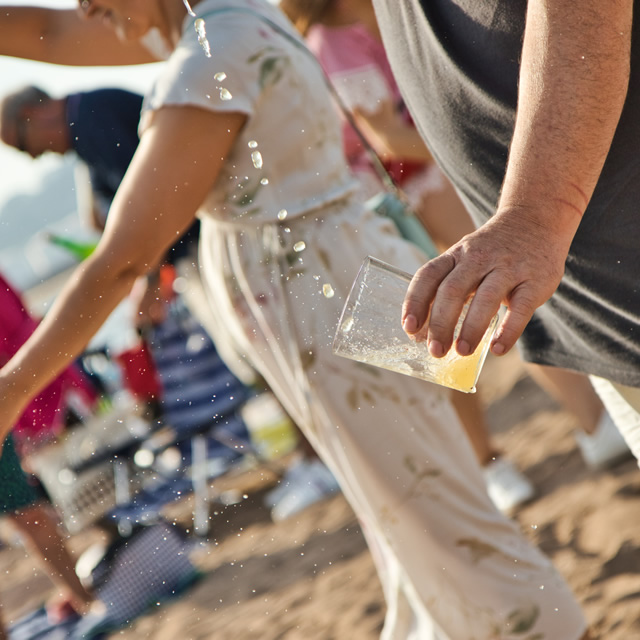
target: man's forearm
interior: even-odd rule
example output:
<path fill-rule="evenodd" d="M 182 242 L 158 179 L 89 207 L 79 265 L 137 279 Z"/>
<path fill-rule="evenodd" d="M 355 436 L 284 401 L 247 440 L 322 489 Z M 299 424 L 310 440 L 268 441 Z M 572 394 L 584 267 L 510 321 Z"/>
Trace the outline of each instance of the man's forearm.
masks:
<path fill-rule="evenodd" d="M 577 4 L 571 0 L 529 0 L 522 58 L 516 124 L 498 212 L 516 211 L 518 215 L 534 216 L 541 226 L 563 237 L 568 247 L 593 192 L 609 149 L 625 99 L 629 80 L 632 0 L 617 0 L 604 3 L 599 0 L 589 0 Z"/>

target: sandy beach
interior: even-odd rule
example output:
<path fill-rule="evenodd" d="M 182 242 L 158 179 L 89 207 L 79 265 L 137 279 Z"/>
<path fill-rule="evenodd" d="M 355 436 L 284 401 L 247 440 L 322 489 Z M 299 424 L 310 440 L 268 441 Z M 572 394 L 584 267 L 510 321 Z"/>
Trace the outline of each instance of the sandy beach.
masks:
<path fill-rule="evenodd" d="M 184 640 L 373 640 L 379 636 L 385 607 L 373 565 L 354 515 L 341 494 L 325 501 L 282 523 L 273 523 L 261 499 L 276 478 L 269 470 L 257 468 L 233 478 L 220 478 L 215 490 L 240 489 L 247 497 L 234 506 L 212 505 L 211 534 L 193 557 L 205 576 L 180 598 L 158 607 L 111 637 L 130 639 Z M 582 604 L 596 637 L 608 640 L 640 640 L 640 471 L 631 458 L 608 471 L 595 472 L 587 470 L 572 438 L 576 422 L 527 378 L 516 354 L 488 361 L 479 384 L 487 407 L 489 423 L 498 445 L 517 462 L 536 486 L 539 496 L 514 515 L 526 535 L 550 556 Z M 0 529 L 0 538 L 8 544 L 0 552 L 0 598 L 6 618 L 15 620 L 40 604 L 51 592 L 51 583 L 14 539 L 5 523 Z M 168 508 L 166 516 L 190 527 L 191 502 L 187 499 Z M 102 536 L 98 530 L 88 529 L 70 539 L 71 546 L 78 554 Z"/>

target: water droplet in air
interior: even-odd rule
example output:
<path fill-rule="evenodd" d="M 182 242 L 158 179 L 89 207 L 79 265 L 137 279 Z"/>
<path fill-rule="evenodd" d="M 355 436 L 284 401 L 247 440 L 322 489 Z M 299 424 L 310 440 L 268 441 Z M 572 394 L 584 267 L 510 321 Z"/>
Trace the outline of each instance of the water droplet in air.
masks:
<path fill-rule="evenodd" d="M 263 186 L 269 184 L 269 180 L 266 178 L 262 178 L 260 181 L 260 182 Z"/>
<path fill-rule="evenodd" d="M 296 252 L 300 252 L 303 251 L 306 247 L 306 243 L 303 241 L 298 241 L 300 242 L 296 242 L 293 246 L 293 250 Z"/>
<path fill-rule="evenodd" d="M 281 209 L 278 213 L 277 215 L 278 219 L 282 221 L 283 220 L 287 218 L 288 213 L 286 209 Z"/>
<path fill-rule="evenodd" d="M 323 293 L 326 298 L 332 298 L 335 294 L 335 293 L 330 283 L 326 283 L 324 284 L 323 285 Z"/>
<path fill-rule="evenodd" d="M 188 1 L 189 0 L 183 0 L 184 5 L 186 9 L 190 16 L 195 17 L 196 15 L 193 11 Z"/>
<path fill-rule="evenodd" d="M 260 152 L 256 150 L 251 153 L 251 157 L 254 167 L 258 169 L 261 169 L 263 165 L 263 160 L 262 156 Z"/>
<path fill-rule="evenodd" d="M 253 140 L 252 140 L 248 142 L 248 147 L 252 149 L 254 149 L 258 147 L 258 145 L 257 141 Z"/>
<path fill-rule="evenodd" d="M 197 18 L 194 24 L 195 29 L 198 39 L 198 41 L 202 47 L 207 57 L 211 57 L 211 52 L 209 43 L 206 37 L 206 33 L 205 22 L 202 18 Z"/>
<path fill-rule="evenodd" d="M 220 99 L 224 101 L 227 101 L 232 99 L 232 94 L 225 88 L 220 88 Z"/>
<path fill-rule="evenodd" d="M 221 81 L 220 82 L 226 79 L 227 75 L 225 72 L 218 72 L 214 75 L 214 79 L 217 81 Z"/>

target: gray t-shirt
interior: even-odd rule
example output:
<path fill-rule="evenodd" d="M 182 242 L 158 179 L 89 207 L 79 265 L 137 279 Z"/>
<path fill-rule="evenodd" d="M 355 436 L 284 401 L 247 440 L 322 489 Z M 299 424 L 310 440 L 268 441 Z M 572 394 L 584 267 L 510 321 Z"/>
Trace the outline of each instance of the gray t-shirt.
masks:
<path fill-rule="evenodd" d="M 373 0 L 385 45 L 398 84 L 420 131 L 444 171 L 454 183 L 477 224 L 482 224 L 494 213 L 505 170 L 508 149 L 513 130 L 526 0 Z M 627 101 L 600 180 L 572 244 L 562 282 L 550 301 L 538 310 L 519 344 L 526 360 L 583 371 L 632 386 L 640 386 L 640 190 L 640 77 L 639 73 L 640 21 L 633 21 L 631 79 Z"/>

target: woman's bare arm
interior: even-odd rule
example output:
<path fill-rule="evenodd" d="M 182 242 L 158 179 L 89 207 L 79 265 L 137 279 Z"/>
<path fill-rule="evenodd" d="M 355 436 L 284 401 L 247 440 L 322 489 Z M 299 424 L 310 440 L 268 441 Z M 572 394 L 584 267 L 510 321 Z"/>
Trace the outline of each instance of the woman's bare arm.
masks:
<path fill-rule="evenodd" d="M 76 10 L 61 10 L 21 6 L 5 5 L 0 7 L 0 55 L 15 57 L 50 63 L 75 66 L 94 66 L 140 64 L 157 61 L 143 45 L 137 42 L 124 43 L 118 39 L 113 30 L 98 20 L 84 20 Z"/>
<path fill-rule="evenodd" d="M 36 331 L 16 355 L 0 372 L 0 442 L 2 441 L 29 400 L 33 396 L 78 356 L 118 303 L 130 290 L 135 280 L 156 264 L 165 251 L 192 222 L 196 212 L 214 183 L 225 158 L 246 118 L 241 114 L 217 114 L 193 107 L 173 107 L 160 110 L 144 135 L 113 203 L 104 233 L 95 253 L 79 266 Z"/>
<path fill-rule="evenodd" d="M 378 103 L 378 107 L 374 113 L 361 109 L 354 110 L 354 119 L 364 135 L 379 156 L 385 159 L 408 160 L 430 164 L 435 162 L 426 145 L 415 127 L 403 120 L 391 101 L 383 101 Z"/>

